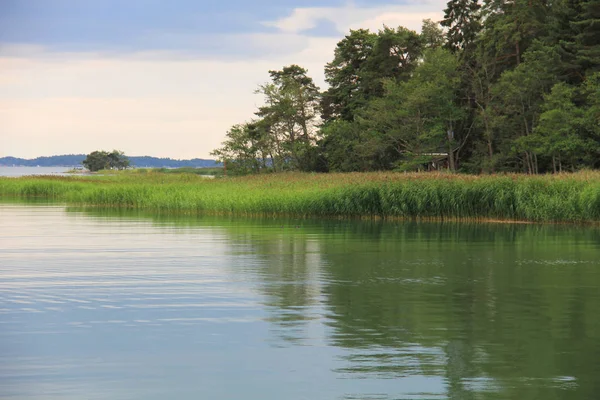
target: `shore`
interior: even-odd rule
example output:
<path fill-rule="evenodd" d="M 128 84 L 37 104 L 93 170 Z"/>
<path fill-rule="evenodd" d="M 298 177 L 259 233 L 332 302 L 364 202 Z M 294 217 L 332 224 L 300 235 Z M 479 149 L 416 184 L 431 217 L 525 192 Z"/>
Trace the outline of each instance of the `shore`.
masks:
<path fill-rule="evenodd" d="M 321 174 L 292 173 L 260 175 L 207 180 L 198 175 L 165 173 L 150 170 L 93 176 L 0 178 L 0 196 L 25 199 L 35 198 L 51 200 L 72 205 L 84 205 L 114 208 L 131 208 L 164 213 L 280 216 L 475 221 L 515 222 L 550 222 L 593 223 L 600 222 L 600 172 L 583 172 L 572 174 L 537 176 L 515 175 L 493 175 L 479 176 L 438 173 L 395 173 L 391 172 L 371 173 Z"/>

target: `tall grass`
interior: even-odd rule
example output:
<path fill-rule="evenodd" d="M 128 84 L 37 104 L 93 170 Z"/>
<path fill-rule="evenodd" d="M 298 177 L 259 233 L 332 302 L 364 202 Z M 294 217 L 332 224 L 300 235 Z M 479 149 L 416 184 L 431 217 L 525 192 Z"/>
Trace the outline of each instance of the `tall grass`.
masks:
<path fill-rule="evenodd" d="M 600 172 L 590 172 L 536 177 L 517 175 L 471 176 L 441 174 L 367 173 L 333 174 L 274 174 L 210 180 L 192 174 L 167 174 L 151 171 L 142 173 L 87 177 L 50 177 L 0 178 L 0 196 L 28 198 L 44 198 L 77 205 L 93 205 L 105 207 L 141 209 L 169 213 L 199 213 L 203 212 L 239 215 L 282 215 L 307 216 L 477 220 L 482 219 L 546 222 L 600 222 Z"/>
<path fill-rule="evenodd" d="M 178 168 L 137 168 L 130 170 L 125 171 L 125 173 L 141 173 L 143 174 L 157 172 L 169 174 L 192 174 L 210 176 L 224 176 L 224 169 L 221 167 L 205 167 L 201 168 L 189 167 L 180 167 Z M 112 173 L 117 171 L 109 171 Z"/>

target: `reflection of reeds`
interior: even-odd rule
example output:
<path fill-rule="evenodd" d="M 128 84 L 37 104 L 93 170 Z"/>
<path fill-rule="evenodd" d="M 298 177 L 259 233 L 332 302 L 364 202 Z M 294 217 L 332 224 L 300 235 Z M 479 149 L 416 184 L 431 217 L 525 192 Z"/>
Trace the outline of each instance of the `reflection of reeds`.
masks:
<path fill-rule="evenodd" d="M 6 178 L 0 179 L 0 195 L 28 198 L 47 198 L 74 204 L 135 208 L 164 212 L 179 212 L 188 213 L 209 212 L 227 214 L 404 218 L 479 220 L 484 219 L 527 221 L 600 221 L 600 172 L 540 176 L 507 175 L 473 176 L 443 174 L 365 173 L 335 174 L 274 174 L 211 180 L 188 174 L 169 174 L 149 172 L 87 177 L 42 177 Z"/>

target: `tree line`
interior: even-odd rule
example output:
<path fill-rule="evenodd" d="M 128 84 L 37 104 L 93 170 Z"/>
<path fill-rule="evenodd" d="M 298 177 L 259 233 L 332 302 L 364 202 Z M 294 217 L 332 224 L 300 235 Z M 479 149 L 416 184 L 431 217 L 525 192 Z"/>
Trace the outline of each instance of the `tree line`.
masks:
<path fill-rule="evenodd" d="M 270 80 L 255 91 L 264 96 L 264 105 L 258 108 L 253 119 L 231 127 L 222 146 L 211 153 L 237 173 L 256 173 L 266 171 L 349 171 L 446 169 L 468 173 L 519 172 L 532 174 L 600 167 L 600 0 L 449 0 L 440 23 L 425 19 L 420 33 L 401 27 L 384 27 L 376 33 L 365 29 L 353 30 L 337 43 L 332 60 L 324 67 L 328 89 L 321 91 L 302 66 L 292 65 L 270 72 Z"/>

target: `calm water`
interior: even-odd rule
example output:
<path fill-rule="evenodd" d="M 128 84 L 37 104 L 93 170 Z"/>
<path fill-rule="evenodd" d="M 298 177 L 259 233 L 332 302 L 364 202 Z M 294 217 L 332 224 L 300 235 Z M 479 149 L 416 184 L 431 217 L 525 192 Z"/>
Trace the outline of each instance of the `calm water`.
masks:
<path fill-rule="evenodd" d="M 10 167 L 0 166 L 0 176 L 9 177 L 14 177 L 34 175 L 69 175 L 65 173 L 74 167 Z"/>
<path fill-rule="evenodd" d="M 521 225 L 480 225 L 252 220 L 186 217 L 175 218 L 71 209 L 58 206 L 0 204 L 0 397 L 7 399 L 552 399 L 594 399 L 600 392 L 600 233 L 597 228 Z"/>

